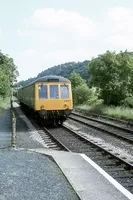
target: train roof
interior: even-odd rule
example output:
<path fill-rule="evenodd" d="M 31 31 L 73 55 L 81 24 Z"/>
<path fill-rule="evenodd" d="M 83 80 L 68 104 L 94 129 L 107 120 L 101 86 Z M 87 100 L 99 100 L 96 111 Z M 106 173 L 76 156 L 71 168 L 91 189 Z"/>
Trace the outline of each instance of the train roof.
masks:
<path fill-rule="evenodd" d="M 61 76 L 51 75 L 47 76 L 44 76 L 37 79 L 27 85 L 23 87 L 21 88 L 23 88 L 27 87 L 36 83 L 39 83 L 42 82 L 40 83 L 45 82 L 65 82 L 70 83 L 70 79 L 69 81 L 68 79 Z"/>
<path fill-rule="evenodd" d="M 50 76 L 44 76 L 35 80 L 33 83 L 44 82 L 69 82 L 70 84 L 70 81 L 68 79 L 61 76 L 56 76 L 52 75 L 54 76 L 50 75 L 52 76 L 48 75 Z"/>

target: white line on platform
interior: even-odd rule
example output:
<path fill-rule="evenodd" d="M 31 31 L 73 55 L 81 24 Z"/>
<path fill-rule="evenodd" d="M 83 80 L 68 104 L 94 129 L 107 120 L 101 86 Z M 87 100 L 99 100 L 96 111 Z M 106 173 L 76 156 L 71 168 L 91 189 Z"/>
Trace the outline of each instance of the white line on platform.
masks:
<path fill-rule="evenodd" d="M 84 154 L 80 154 L 80 156 L 81 156 L 90 164 L 98 171 L 107 179 L 108 179 L 110 183 L 111 183 L 120 191 L 125 195 L 128 199 L 133 200 L 133 195 L 120 184 L 108 174 L 100 167 L 88 157 Z"/>

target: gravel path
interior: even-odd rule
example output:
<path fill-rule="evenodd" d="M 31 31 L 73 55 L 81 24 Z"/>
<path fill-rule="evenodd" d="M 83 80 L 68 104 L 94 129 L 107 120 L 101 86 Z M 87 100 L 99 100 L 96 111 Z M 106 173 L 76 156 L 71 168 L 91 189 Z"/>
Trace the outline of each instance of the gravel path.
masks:
<path fill-rule="evenodd" d="M 72 200 L 77 200 L 79 199 L 71 186 L 59 168 L 51 158 L 47 156 L 47 157 L 37 153 L 15 150 L 1 150 L 0 153 L 0 200 L 32 200 L 30 199 L 39 200 Z"/>

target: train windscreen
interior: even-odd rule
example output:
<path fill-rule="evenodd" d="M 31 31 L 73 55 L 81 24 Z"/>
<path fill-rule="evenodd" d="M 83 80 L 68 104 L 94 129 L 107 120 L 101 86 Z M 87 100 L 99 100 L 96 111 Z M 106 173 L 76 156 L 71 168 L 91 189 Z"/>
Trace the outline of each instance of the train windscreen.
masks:
<path fill-rule="evenodd" d="M 58 85 L 50 85 L 50 98 L 53 99 L 58 99 L 59 98 L 58 89 Z"/>
<path fill-rule="evenodd" d="M 47 89 L 47 85 L 39 85 L 38 90 L 39 88 L 39 99 L 47 99 L 48 98 Z"/>
<path fill-rule="evenodd" d="M 62 85 L 60 86 L 61 94 L 61 98 L 64 99 L 70 98 L 69 97 L 69 86 L 67 85 Z"/>

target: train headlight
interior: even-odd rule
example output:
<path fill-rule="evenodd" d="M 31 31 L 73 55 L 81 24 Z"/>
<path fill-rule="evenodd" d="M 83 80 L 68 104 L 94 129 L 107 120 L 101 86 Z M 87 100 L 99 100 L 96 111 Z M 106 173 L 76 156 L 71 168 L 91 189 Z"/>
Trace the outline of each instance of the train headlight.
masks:
<path fill-rule="evenodd" d="M 67 109 L 68 107 L 67 103 L 66 105 L 65 103 L 63 106 L 64 109 Z"/>
<path fill-rule="evenodd" d="M 41 105 L 40 109 L 43 110 L 44 109 L 44 105 Z"/>

